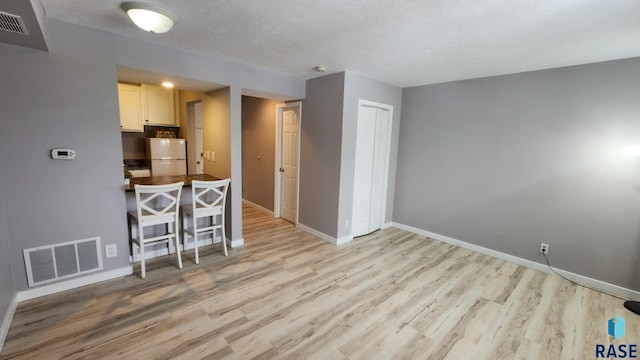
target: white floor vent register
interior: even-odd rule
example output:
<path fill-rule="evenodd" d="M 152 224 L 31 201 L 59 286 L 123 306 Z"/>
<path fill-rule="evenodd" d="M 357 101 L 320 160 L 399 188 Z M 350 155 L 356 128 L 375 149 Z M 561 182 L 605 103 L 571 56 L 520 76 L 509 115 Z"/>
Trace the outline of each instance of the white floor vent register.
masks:
<path fill-rule="evenodd" d="M 28 283 L 29 287 L 40 285 L 60 280 L 103 269 L 100 237 L 96 237 L 46 246 L 26 249 L 23 250 L 28 279 Z"/>

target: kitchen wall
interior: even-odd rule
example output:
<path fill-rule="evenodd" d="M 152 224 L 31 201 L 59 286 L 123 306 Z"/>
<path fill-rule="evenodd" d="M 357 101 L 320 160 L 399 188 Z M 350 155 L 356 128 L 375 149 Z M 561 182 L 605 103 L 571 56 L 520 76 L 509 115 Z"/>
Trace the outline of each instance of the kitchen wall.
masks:
<path fill-rule="evenodd" d="M 242 122 L 243 186 L 242 198 L 271 211 L 274 211 L 274 174 L 276 161 L 275 157 L 276 143 L 276 107 L 282 102 L 246 96 L 242 96 Z"/>
<path fill-rule="evenodd" d="M 210 159 L 204 159 L 204 173 L 222 179 L 231 177 L 231 153 L 230 130 L 230 88 L 225 88 L 208 93 L 208 97 L 203 100 L 202 113 L 203 123 L 202 127 L 203 139 L 203 145 L 205 152 L 210 151 L 212 155 Z M 215 160 L 212 154 L 215 153 Z"/>
<path fill-rule="evenodd" d="M 299 223 L 334 238 L 337 236 L 337 212 L 339 201 L 340 166 L 345 73 L 342 72 L 307 80 L 306 97 L 302 103 L 301 127 L 299 205 L 298 213 Z"/>
<path fill-rule="evenodd" d="M 304 84 L 302 80 L 148 42 L 137 40 L 55 20 L 49 18 L 50 53 L 0 43 L 2 58 L 0 77 L 12 87 L 0 87 L 0 107 L 4 110 L 0 122 L 3 132 L 12 135 L 0 143 L 1 165 L 3 169 L 0 191 L 3 195 L 9 244 L 13 261 L 14 279 L 18 292 L 28 288 L 21 249 L 100 235 L 104 244 L 115 243 L 118 247 L 118 257 L 105 260 L 105 271 L 129 268 L 125 196 L 122 190 L 122 147 L 118 118 L 117 81 L 117 65 L 216 83 L 230 83 L 231 102 L 230 119 L 238 123 L 226 135 L 231 144 L 241 144 L 240 88 L 279 94 L 288 98 L 304 98 Z M 231 201 L 232 226 L 227 229 L 234 241 L 242 241 L 241 216 L 241 159 L 238 154 L 227 167 L 235 172 L 232 189 L 239 192 Z M 50 160 L 49 151 L 55 147 L 69 147 L 77 150 L 77 159 L 72 161 Z"/>
<path fill-rule="evenodd" d="M 631 59 L 404 89 L 393 222 L 411 226 L 533 261 L 545 262 L 538 252 L 541 241 L 550 244 L 550 261 L 554 267 L 640 291 L 640 217 L 640 159 L 624 153 L 629 146 L 640 145 L 640 102 L 637 95 L 640 82 L 640 58 Z"/>

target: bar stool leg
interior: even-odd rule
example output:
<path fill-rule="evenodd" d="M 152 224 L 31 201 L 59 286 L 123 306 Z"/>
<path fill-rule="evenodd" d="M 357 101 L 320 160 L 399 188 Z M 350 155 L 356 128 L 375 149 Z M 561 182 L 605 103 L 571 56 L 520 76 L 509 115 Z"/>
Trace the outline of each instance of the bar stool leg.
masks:
<path fill-rule="evenodd" d="M 176 216 L 175 227 L 174 238 L 176 251 L 179 267 L 181 269 L 183 268 L 182 259 L 181 261 L 180 246 L 179 248 L 180 239 L 178 230 L 177 226 L 178 224 L 178 220 Z"/>
<path fill-rule="evenodd" d="M 174 250 L 174 245 L 169 238 L 167 242 L 168 250 L 169 254 L 173 254 Z M 172 234 L 174 233 L 173 228 L 173 223 L 167 223 L 166 226 L 166 233 L 168 234 Z"/>
<path fill-rule="evenodd" d="M 186 222 L 186 215 L 185 211 L 181 211 L 180 219 L 180 223 L 182 235 L 183 250 L 186 251 L 187 247 L 187 235 L 185 226 Z"/>
<path fill-rule="evenodd" d="M 224 251 L 224 255 L 227 256 L 228 256 L 226 239 L 225 224 L 225 220 L 223 216 L 221 215 L 220 214 L 221 220 L 221 230 L 222 234 L 221 234 Z"/>
<path fill-rule="evenodd" d="M 192 230 L 194 243 L 195 253 L 195 263 L 199 265 L 199 256 L 198 241 L 197 220 L 195 214 L 192 214 Z"/>
<path fill-rule="evenodd" d="M 133 263 L 137 262 L 137 258 L 135 248 L 136 245 L 134 241 L 136 230 L 137 232 L 137 225 L 130 217 L 130 240 L 131 248 Z"/>
<path fill-rule="evenodd" d="M 146 276 L 145 261 L 145 253 L 144 249 L 145 247 L 142 241 L 140 241 L 140 247 L 139 245 L 140 250 L 140 254 L 141 260 L 140 258 L 141 268 L 141 277 L 143 280 Z"/>

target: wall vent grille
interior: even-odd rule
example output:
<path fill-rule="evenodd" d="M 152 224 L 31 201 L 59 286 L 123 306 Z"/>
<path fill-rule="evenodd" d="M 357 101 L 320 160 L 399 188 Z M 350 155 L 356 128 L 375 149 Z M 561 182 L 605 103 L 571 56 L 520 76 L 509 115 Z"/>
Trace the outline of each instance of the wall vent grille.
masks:
<path fill-rule="evenodd" d="M 0 11 L 0 29 L 7 31 L 21 34 L 28 35 L 28 32 L 24 23 L 21 17 L 19 16 L 3 12 Z"/>
<path fill-rule="evenodd" d="M 32 248 L 23 250 L 24 257 L 27 273 L 29 287 L 40 285 L 96 271 L 103 269 L 100 237 L 96 237 L 86 239 L 78 240 L 47 246 Z"/>

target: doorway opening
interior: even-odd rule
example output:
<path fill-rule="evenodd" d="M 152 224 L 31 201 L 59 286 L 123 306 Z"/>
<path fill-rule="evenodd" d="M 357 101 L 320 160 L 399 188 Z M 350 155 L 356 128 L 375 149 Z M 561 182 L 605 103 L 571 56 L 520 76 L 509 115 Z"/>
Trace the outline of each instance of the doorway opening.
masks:
<path fill-rule="evenodd" d="M 255 215 L 255 209 L 272 217 L 282 218 L 294 224 L 297 222 L 299 149 L 299 143 L 301 102 L 283 103 L 284 101 L 244 95 L 242 99 L 242 136 L 243 212 L 248 211 Z"/>
<path fill-rule="evenodd" d="M 191 174 L 204 174 L 204 152 L 203 143 L 202 120 L 202 104 L 201 100 L 186 103 L 187 109 L 187 124 L 188 138 L 193 140 L 187 143 L 188 173 Z"/>

